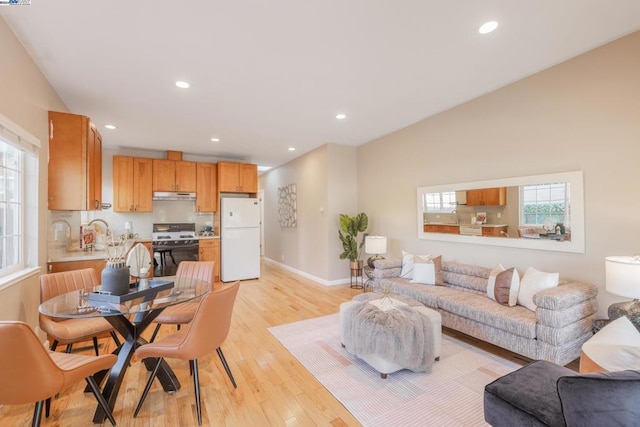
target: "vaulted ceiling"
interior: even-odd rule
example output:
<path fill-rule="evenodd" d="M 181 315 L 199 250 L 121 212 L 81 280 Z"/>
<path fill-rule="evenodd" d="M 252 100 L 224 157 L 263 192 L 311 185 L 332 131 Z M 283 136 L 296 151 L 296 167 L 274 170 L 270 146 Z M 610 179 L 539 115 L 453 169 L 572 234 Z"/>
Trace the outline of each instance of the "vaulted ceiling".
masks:
<path fill-rule="evenodd" d="M 640 0 L 543 0 L 529 1 L 425 0 L 223 1 L 217 0 L 155 1 L 32 0 L 29 6 L 1 6 L 0 11 L 71 112 L 88 115 L 102 130 L 105 146 L 171 150 L 277 166 L 326 143 L 358 145 L 380 137 L 640 29 Z M 479 34 L 479 26 L 493 19 L 500 24 L 494 33 Z M 175 81 L 188 81 L 189 89 L 177 88 Z M 108 123 L 118 127 L 114 131 L 102 128 Z"/>

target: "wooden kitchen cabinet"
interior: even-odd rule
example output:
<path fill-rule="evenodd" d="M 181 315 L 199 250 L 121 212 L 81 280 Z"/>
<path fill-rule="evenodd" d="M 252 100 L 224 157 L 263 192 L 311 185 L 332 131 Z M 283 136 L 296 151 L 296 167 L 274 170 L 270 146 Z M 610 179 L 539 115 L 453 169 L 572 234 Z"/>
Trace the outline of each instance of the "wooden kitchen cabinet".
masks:
<path fill-rule="evenodd" d="M 508 230 L 508 226 L 502 226 L 498 227 L 482 227 L 482 236 L 499 237 L 508 237 L 507 230 Z"/>
<path fill-rule="evenodd" d="M 469 190 L 466 193 L 466 201 L 468 206 L 504 206 L 506 203 L 506 187 L 497 187 L 495 188 L 488 188 Z"/>
<path fill-rule="evenodd" d="M 217 212 L 218 208 L 217 174 L 217 165 L 210 163 L 197 163 L 196 172 L 196 211 L 201 212 Z"/>
<path fill-rule="evenodd" d="M 219 192 L 230 192 L 253 193 L 257 193 L 258 189 L 258 176 L 257 165 L 244 163 L 222 162 L 218 162 L 217 166 L 218 170 L 218 188 Z"/>
<path fill-rule="evenodd" d="M 60 112 L 49 111 L 49 150 L 48 173 L 48 210 L 101 210 L 102 202 L 102 138 L 97 129 L 86 116 Z"/>
<path fill-rule="evenodd" d="M 83 260 L 71 261 L 49 262 L 47 264 L 47 273 L 53 273 L 69 271 L 88 268 L 94 268 L 100 278 L 102 270 L 106 267 L 106 259 L 97 259 L 95 260 Z"/>
<path fill-rule="evenodd" d="M 218 282 L 220 279 L 220 239 L 200 239 L 198 243 L 199 243 L 199 261 L 215 261 L 215 266 L 214 281 Z"/>
<path fill-rule="evenodd" d="M 153 160 L 145 158 L 138 158 L 123 156 L 113 156 L 113 190 L 114 194 L 113 207 L 114 212 L 152 212 L 153 208 L 153 204 L 152 200 L 153 194 L 152 186 L 153 172 Z"/>
<path fill-rule="evenodd" d="M 459 234 L 459 225 L 433 224 L 424 224 L 424 232 L 444 233 L 451 234 Z"/>
<path fill-rule="evenodd" d="M 153 159 L 153 191 L 182 192 L 196 192 L 196 162 L 192 162 L 168 160 Z"/>

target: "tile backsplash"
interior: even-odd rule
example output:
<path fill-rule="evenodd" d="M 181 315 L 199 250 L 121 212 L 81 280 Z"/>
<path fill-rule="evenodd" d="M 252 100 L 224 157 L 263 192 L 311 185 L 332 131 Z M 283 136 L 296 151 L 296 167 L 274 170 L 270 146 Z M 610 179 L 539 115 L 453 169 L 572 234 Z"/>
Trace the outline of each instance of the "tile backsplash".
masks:
<path fill-rule="evenodd" d="M 101 211 L 49 211 L 48 241 L 50 245 L 61 247 L 64 246 L 66 237 L 72 242 L 79 242 L 80 226 L 98 218 L 106 221 L 116 236 L 125 233 L 125 222 L 130 221 L 133 226 L 133 232 L 142 238 L 151 238 L 152 223 L 175 222 L 195 223 L 196 231 L 203 229 L 207 221 L 215 224 L 215 213 L 200 213 L 194 211 L 194 201 L 153 201 L 153 212 L 145 213 L 126 213 L 114 212 L 110 209 Z"/>

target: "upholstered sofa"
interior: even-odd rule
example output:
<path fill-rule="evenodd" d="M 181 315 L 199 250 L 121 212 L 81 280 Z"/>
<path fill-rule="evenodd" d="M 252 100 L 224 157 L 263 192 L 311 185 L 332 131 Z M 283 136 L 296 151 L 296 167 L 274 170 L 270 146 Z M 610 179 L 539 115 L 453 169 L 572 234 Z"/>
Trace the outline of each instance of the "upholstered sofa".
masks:
<path fill-rule="evenodd" d="M 593 284 L 561 280 L 558 286 L 540 291 L 533 296 L 533 301 L 538 307 L 533 311 L 520 305 L 510 306 L 503 305 L 487 297 L 487 288 L 491 268 L 442 261 L 440 270 L 442 286 L 413 283 L 408 279 L 400 278 L 402 259 L 375 260 L 374 287 L 409 296 L 429 307 L 440 311 L 443 326 L 469 335 L 532 359 L 538 359 L 564 365 L 579 357 L 582 344 L 592 336 L 592 329 L 598 306 L 596 298 L 598 290 Z"/>

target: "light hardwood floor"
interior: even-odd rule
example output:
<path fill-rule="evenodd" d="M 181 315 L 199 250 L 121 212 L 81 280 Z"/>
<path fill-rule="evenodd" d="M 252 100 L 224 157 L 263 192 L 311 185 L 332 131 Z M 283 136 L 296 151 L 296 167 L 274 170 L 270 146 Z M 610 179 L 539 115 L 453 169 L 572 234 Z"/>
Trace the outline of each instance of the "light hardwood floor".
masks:
<path fill-rule="evenodd" d="M 340 303 L 363 291 L 350 289 L 348 285 L 326 287 L 287 271 L 273 263 L 263 262 L 261 279 L 242 282 L 236 302 L 229 336 L 222 347 L 238 386 L 234 390 L 215 352 L 199 361 L 204 426 L 358 426 L 359 422 L 267 331 L 269 327 L 330 314 L 338 312 Z M 168 360 L 183 386 L 174 394 L 164 393 L 156 381 L 137 419 L 131 417 L 149 374 L 140 362 L 134 363 L 126 374 L 114 412 L 118 426 L 197 426 L 194 392 L 187 362 Z M 42 419 L 42 426 L 90 426 L 96 403 L 92 393 L 83 393 L 84 383 L 80 383 L 53 400 L 50 417 Z M 31 420 L 34 405 L 0 407 L 0 426 L 28 426 Z M 454 331 L 444 330 L 445 333 L 521 364 L 526 364 L 529 360 Z M 109 339 L 102 339 L 101 352 L 113 350 L 115 344 Z M 88 344 L 77 351 L 92 355 L 92 347 Z M 163 326 L 161 336 L 173 331 L 173 327 Z"/>
<path fill-rule="evenodd" d="M 266 330 L 270 327 L 338 312 L 339 305 L 362 291 L 350 289 L 348 285 L 326 287 L 287 271 L 272 263 L 263 262 L 261 280 L 242 281 L 235 305 L 230 333 L 222 348 L 238 386 L 233 388 L 216 354 L 212 354 L 199 361 L 204 426 L 276 426 L 280 425 L 303 426 L 356 426 L 361 424 Z M 140 362 L 133 363 L 127 372 L 114 411 L 118 426 L 197 426 L 193 386 L 187 361 L 169 360 L 182 386 L 175 394 L 164 393 L 156 381 L 138 417 L 134 420 L 132 416 L 149 374 Z M 83 393 L 85 384 L 82 382 L 62 393 L 57 399 L 53 399 L 50 418 L 42 418 L 42 426 L 91 426 L 96 403 L 92 393 Z M 34 405 L 0 407 L 0 426 L 30 426 Z M 115 344 L 109 339 L 102 339 L 100 352 L 112 351 Z M 79 348 L 79 353 L 93 354 L 88 342 L 86 347 Z M 176 330 L 168 326 L 162 326 L 161 336 Z"/>

